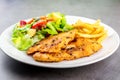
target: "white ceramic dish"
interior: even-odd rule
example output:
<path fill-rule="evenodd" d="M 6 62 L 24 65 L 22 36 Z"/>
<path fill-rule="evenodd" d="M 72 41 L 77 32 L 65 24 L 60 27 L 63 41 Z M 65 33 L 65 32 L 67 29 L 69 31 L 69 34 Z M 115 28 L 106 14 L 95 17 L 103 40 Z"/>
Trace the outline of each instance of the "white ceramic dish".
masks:
<path fill-rule="evenodd" d="M 108 57 L 114 53 L 117 49 L 119 45 L 120 41 L 119 37 L 116 31 L 114 30 L 109 26 L 103 23 L 100 24 L 103 25 L 105 28 L 106 29 L 108 30 L 108 37 L 104 40 L 102 44 L 103 46 L 103 48 L 101 50 L 94 54 L 88 57 L 81 58 L 69 61 L 65 61 L 54 63 L 47 63 L 34 61 L 32 57 L 27 55 L 24 51 L 21 51 L 15 48 L 12 43 L 11 40 L 11 36 L 12 30 L 15 25 L 15 24 L 6 29 L 1 35 L 0 38 L 0 44 L 1 44 L 0 46 L 1 48 L 5 53 L 6 54 L 12 58 L 21 62 L 36 66 L 44 67 L 55 68 L 70 68 L 82 66 L 88 65 L 94 63 L 95 63 L 104 59 Z M 75 23 L 78 19 L 83 20 L 81 21 L 92 23 L 96 21 L 94 20 L 82 17 L 72 16 L 66 16 L 67 22 L 71 24 Z"/>

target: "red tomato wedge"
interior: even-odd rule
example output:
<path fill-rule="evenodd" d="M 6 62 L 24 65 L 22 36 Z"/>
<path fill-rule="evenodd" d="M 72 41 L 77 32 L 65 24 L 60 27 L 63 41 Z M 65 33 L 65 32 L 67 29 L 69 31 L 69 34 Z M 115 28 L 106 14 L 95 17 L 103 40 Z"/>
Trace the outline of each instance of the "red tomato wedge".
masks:
<path fill-rule="evenodd" d="M 47 21 L 45 20 L 41 20 L 37 22 L 32 26 L 32 29 L 40 29 L 47 24 Z"/>

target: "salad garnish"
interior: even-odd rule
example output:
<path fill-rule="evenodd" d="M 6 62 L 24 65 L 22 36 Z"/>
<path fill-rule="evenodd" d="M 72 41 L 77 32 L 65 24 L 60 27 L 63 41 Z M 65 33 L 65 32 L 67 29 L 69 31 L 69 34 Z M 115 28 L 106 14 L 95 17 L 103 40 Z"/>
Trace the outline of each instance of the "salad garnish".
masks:
<path fill-rule="evenodd" d="M 39 41 L 49 36 L 54 35 L 55 35 L 61 32 L 65 32 L 70 30 L 73 29 L 73 26 L 68 24 L 66 20 L 65 15 L 59 12 L 54 12 L 50 13 L 44 16 L 40 16 L 39 18 L 33 18 L 27 21 L 26 20 L 22 20 L 16 24 L 14 29 L 13 30 L 12 37 L 12 41 L 15 47 L 19 49 L 20 50 L 26 50 L 30 47 L 35 43 L 38 41 Z"/>

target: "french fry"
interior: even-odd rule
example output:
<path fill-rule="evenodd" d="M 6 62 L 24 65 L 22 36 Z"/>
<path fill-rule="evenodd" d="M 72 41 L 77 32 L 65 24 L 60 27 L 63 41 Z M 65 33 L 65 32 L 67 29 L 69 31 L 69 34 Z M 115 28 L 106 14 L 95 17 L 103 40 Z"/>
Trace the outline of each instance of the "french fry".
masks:
<path fill-rule="evenodd" d="M 86 33 L 90 34 L 92 31 L 85 28 L 81 29 Z"/>
<path fill-rule="evenodd" d="M 92 34 L 97 34 L 105 30 L 104 29 L 103 27 L 98 27 L 100 28 L 96 28 L 95 31 L 92 32 Z"/>
<path fill-rule="evenodd" d="M 79 20 L 73 25 L 75 29 L 76 27 L 78 31 L 77 34 L 77 36 L 86 38 L 90 38 L 91 40 L 95 40 L 100 43 L 101 42 L 104 40 L 107 35 L 107 31 L 105 29 L 104 31 L 104 26 L 100 25 L 100 20 L 98 19 L 95 23 L 91 24 L 89 23 L 83 22 L 80 20 Z"/>
<path fill-rule="evenodd" d="M 82 22 L 83 21 L 79 20 L 73 25 L 75 28 L 87 28 L 89 30 L 95 30 L 93 29 L 95 28 L 91 27 L 91 24 Z"/>
<path fill-rule="evenodd" d="M 103 35 L 104 34 L 106 33 L 104 32 L 102 32 L 98 34 L 89 34 L 79 33 L 77 34 L 81 37 L 88 38 L 97 38 Z"/>
<path fill-rule="evenodd" d="M 92 25 L 95 26 L 99 26 L 101 21 L 99 19 Z"/>
<path fill-rule="evenodd" d="M 105 34 L 101 36 L 101 37 L 97 39 L 97 42 L 101 43 L 107 36 L 107 33 L 105 33 Z"/>
<path fill-rule="evenodd" d="M 93 32 L 94 28 L 95 27 L 91 27 L 91 24 L 87 23 L 81 25 L 83 28 L 87 28 L 88 30 L 92 30 Z"/>

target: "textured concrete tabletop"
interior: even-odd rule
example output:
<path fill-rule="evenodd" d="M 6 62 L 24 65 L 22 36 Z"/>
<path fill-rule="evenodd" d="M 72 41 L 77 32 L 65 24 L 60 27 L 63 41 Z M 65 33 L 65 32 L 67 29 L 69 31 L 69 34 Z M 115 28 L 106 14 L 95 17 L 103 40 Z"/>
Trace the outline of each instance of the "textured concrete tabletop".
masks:
<path fill-rule="evenodd" d="M 55 11 L 59 11 L 65 14 L 72 15 L 81 16 L 90 18 L 95 19 L 101 19 L 102 21 L 103 22 L 109 25 L 118 32 L 119 36 L 120 34 L 120 0 L 0 0 L 0 34 L 7 28 L 11 25 L 19 21 L 20 20 L 28 18 L 42 15 Z M 120 80 L 120 48 L 118 48 L 118 49 L 113 55 L 106 59 L 97 63 L 82 67 L 67 69 L 54 69 L 44 68 L 32 66 L 16 61 L 11 58 L 7 56 L 0 49 L 0 80 Z M 0 45 L 4 45 L 5 44 L 0 44 Z"/>

